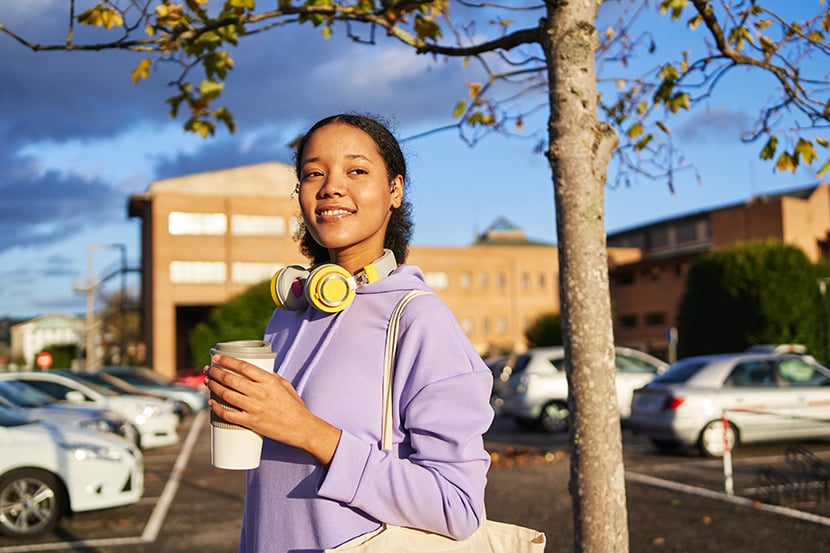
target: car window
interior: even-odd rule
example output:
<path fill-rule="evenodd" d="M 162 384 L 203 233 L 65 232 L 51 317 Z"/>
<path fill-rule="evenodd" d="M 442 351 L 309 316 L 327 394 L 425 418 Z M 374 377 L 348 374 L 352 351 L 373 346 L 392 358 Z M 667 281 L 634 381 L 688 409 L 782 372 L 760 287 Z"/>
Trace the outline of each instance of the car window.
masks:
<path fill-rule="evenodd" d="M 25 382 L 35 388 L 57 399 L 62 401 L 66 400 L 67 393 L 71 391 L 75 391 L 75 389 L 56 382 L 43 381 L 37 380 L 26 380 Z M 90 401 L 90 399 L 84 393 L 84 401 Z"/>
<path fill-rule="evenodd" d="M 621 354 L 615 354 L 615 361 L 618 372 L 627 373 L 649 373 L 653 374 L 657 373 L 658 369 L 657 367 L 646 361 L 632 356 Z"/>
<path fill-rule="evenodd" d="M 24 383 L 15 381 L 0 381 L 0 395 L 9 401 L 21 407 L 32 408 L 43 407 L 57 402 L 54 398 Z"/>
<path fill-rule="evenodd" d="M 691 378 L 707 364 L 708 361 L 696 359 L 680 360 L 671 366 L 663 373 L 656 376 L 652 382 L 666 384 L 672 384 L 683 383 Z"/>
<path fill-rule="evenodd" d="M 808 387 L 815 386 L 830 386 L 830 377 L 812 365 L 800 359 L 791 358 L 789 359 L 781 359 L 778 363 L 778 372 L 781 378 L 787 385 L 792 386 Z"/>
<path fill-rule="evenodd" d="M 749 361 L 737 364 L 732 370 L 724 383 L 726 386 L 741 387 L 776 387 L 777 383 L 775 377 L 774 369 L 771 363 L 766 361 Z"/>

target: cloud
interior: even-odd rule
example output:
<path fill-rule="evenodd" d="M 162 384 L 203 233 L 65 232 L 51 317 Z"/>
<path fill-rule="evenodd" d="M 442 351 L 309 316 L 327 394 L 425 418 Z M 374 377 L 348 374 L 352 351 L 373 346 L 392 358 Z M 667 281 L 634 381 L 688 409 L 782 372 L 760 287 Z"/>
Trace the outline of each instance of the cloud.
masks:
<path fill-rule="evenodd" d="M 677 135 L 685 142 L 693 144 L 702 144 L 713 141 L 727 141 L 733 143 L 739 140 L 740 134 L 750 128 L 753 123 L 752 117 L 744 111 L 729 108 L 722 106 L 718 106 L 695 111 L 689 120 L 677 127 Z"/>
<path fill-rule="evenodd" d="M 0 196 L 4 197 L 0 205 L 0 252 L 16 247 L 29 247 L 60 240 L 73 233 L 106 222 L 124 218 L 125 207 L 124 198 L 99 179 L 88 180 L 69 174 L 62 174 L 55 171 L 41 171 L 36 161 L 27 157 L 0 156 Z"/>

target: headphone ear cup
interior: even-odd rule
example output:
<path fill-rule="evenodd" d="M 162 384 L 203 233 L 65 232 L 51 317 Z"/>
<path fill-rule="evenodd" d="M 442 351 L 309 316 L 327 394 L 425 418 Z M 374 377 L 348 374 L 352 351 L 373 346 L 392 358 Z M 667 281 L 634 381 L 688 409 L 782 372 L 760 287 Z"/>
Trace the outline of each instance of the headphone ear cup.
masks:
<path fill-rule="evenodd" d="M 308 302 L 317 309 L 329 313 L 334 313 L 344 309 L 353 301 L 355 294 L 354 280 L 349 272 L 337 264 L 324 264 L 311 271 L 306 282 L 305 295 Z"/>
<path fill-rule="evenodd" d="M 270 284 L 270 288 L 271 296 L 274 302 L 279 308 L 289 310 L 296 311 L 305 309 L 308 303 L 303 291 L 304 285 L 303 281 L 307 278 L 309 274 L 307 269 L 298 265 L 291 265 L 279 270 L 273 275 Z"/>

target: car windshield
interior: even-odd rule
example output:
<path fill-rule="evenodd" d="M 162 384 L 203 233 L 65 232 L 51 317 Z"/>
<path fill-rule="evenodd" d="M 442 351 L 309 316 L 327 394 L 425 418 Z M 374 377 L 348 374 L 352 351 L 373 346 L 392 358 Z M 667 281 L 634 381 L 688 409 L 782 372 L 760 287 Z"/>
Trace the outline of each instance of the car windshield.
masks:
<path fill-rule="evenodd" d="M 107 371 L 111 374 L 135 386 L 163 386 L 170 385 L 170 381 L 168 381 L 159 375 L 150 371 L 140 370 L 128 370 L 119 370 Z"/>
<path fill-rule="evenodd" d="M 659 369 L 652 364 L 644 360 L 632 356 L 620 354 L 616 354 L 615 359 L 616 367 L 619 372 L 630 373 L 656 373 Z"/>
<path fill-rule="evenodd" d="M 778 364 L 778 372 L 780 376 L 787 385 L 795 387 L 805 387 L 830 386 L 830 372 L 797 358 L 786 358 L 780 360 Z"/>
<path fill-rule="evenodd" d="M 652 381 L 654 383 L 667 384 L 684 383 L 693 376 L 703 367 L 707 364 L 707 360 L 693 359 L 688 359 L 679 361 L 671 366 L 663 373 L 655 377 Z"/>
<path fill-rule="evenodd" d="M 109 380 L 105 377 L 98 374 L 90 373 L 86 373 L 78 377 L 84 380 L 87 384 L 94 385 L 107 389 L 118 394 L 131 393 L 132 391 L 122 384 L 116 379 Z"/>
<path fill-rule="evenodd" d="M 8 401 L 21 407 L 30 408 L 34 408 L 43 407 L 51 404 L 58 403 L 56 399 L 24 383 L 15 381 L 0 381 L 0 395 Z"/>
<path fill-rule="evenodd" d="M 96 392 L 106 396 L 112 397 L 120 394 L 93 382 L 84 379 L 79 376 L 75 374 L 69 373 L 61 373 L 65 376 L 90 388 Z"/>

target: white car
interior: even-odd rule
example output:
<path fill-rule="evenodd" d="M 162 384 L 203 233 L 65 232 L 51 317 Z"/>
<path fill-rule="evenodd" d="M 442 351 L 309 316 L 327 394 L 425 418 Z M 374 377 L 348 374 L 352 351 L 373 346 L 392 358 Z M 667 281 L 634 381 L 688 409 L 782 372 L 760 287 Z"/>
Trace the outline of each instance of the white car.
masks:
<path fill-rule="evenodd" d="M 0 380 L 0 405 L 31 421 L 40 421 L 73 425 L 84 428 L 116 434 L 126 439 L 134 445 L 138 445 L 138 437 L 137 430 L 122 416 L 112 411 L 62 402 L 23 382 L 7 380 Z"/>
<path fill-rule="evenodd" d="M 502 395 L 494 401 L 499 405 L 500 414 L 513 419 L 521 426 L 527 428 L 539 428 L 549 433 L 566 431 L 569 425 L 568 386 L 566 377 L 564 347 L 534 348 L 509 360 L 504 366 L 501 378 L 506 374 L 506 382 L 495 388 Z M 646 353 L 631 348 L 615 347 L 615 355 L 617 370 L 615 377 L 618 404 L 621 418 L 626 419 L 629 413 L 633 390 L 644 385 L 667 367 L 666 363 Z"/>
<path fill-rule="evenodd" d="M 635 391 L 627 427 L 635 432 L 649 437 L 658 448 L 667 449 L 685 446 L 697 446 L 705 456 L 722 457 L 727 445 L 733 450 L 739 443 L 827 438 L 830 434 L 830 372 L 806 355 L 746 352 L 742 353 L 691 357 L 680 360 L 646 386 Z"/>
<path fill-rule="evenodd" d="M 0 407 L 0 518 L 0 533 L 15 538 L 33 537 L 53 530 L 63 516 L 73 513 L 133 504 L 140 500 L 144 491 L 143 457 L 139 449 L 118 437 L 66 425 L 30 421 Z"/>
<path fill-rule="evenodd" d="M 178 431 L 179 418 L 175 412 L 173 402 L 147 396 L 121 395 L 90 383 L 74 378 L 70 372 L 62 371 L 24 371 L 18 372 L 0 373 L 0 380 L 14 380 L 26 383 L 59 400 L 81 405 L 103 408 L 111 410 L 125 417 L 138 431 L 140 448 L 146 449 L 176 444 L 179 440 Z"/>

